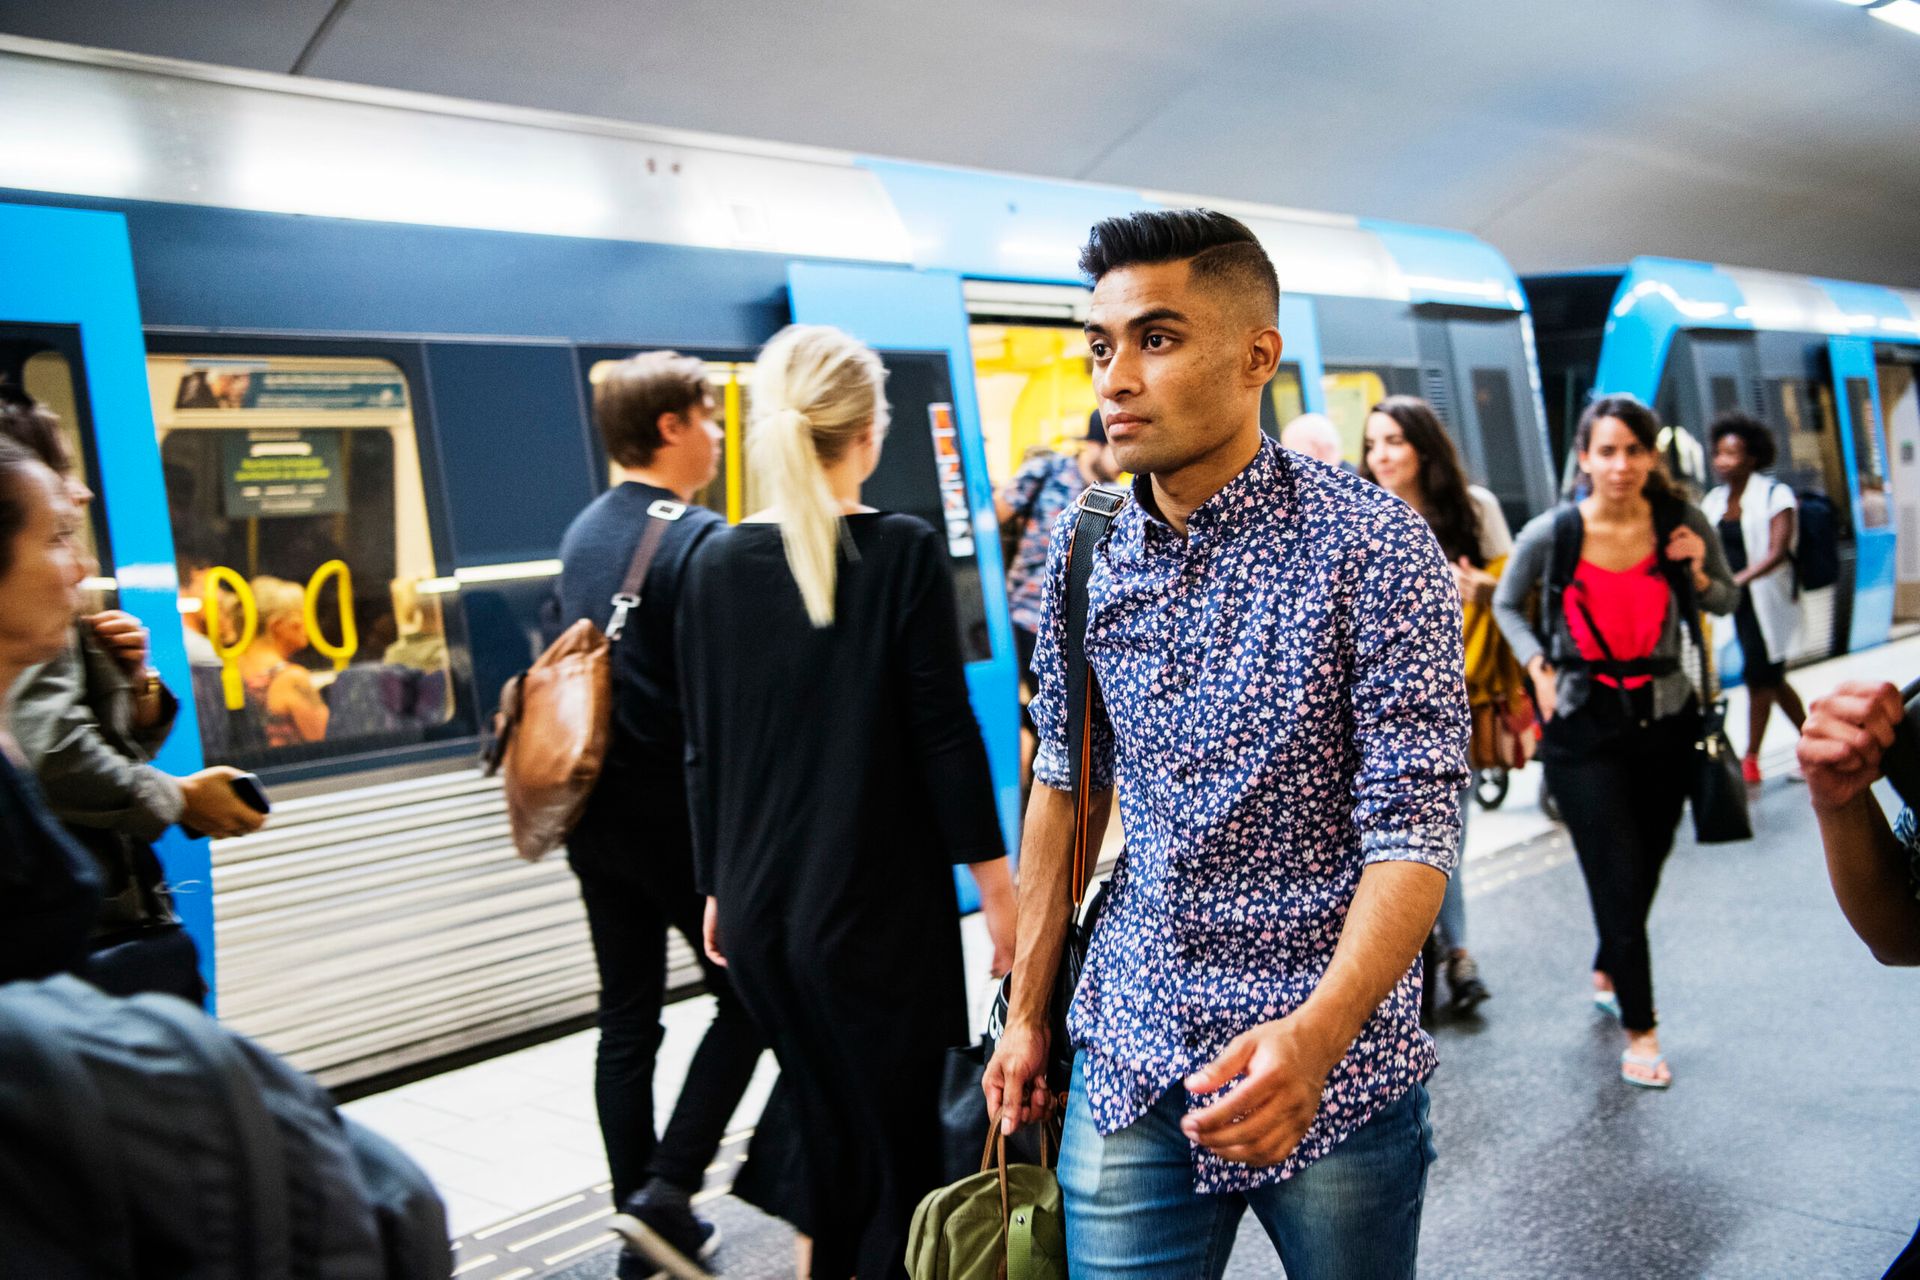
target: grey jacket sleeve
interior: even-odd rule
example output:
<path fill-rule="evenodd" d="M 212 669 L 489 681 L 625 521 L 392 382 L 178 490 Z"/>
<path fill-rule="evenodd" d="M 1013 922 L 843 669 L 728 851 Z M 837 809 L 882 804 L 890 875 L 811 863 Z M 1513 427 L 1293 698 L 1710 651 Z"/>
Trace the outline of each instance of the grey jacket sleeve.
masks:
<path fill-rule="evenodd" d="M 1524 667 L 1542 650 L 1526 611 L 1529 598 L 1548 568 L 1553 546 L 1553 513 L 1551 509 L 1528 522 L 1519 535 L 1496 589 L 1493 604 L 1496 623 L 1518 662 Z"/>
<path fill-rule="evenodd" d="M 1709 580 L 1707 587 L 1699 592 L 1699 604 L 1705 611 L 1719 615 L 1731 615 L 1738 607 L 1739 589 L 1735 584 L 1716 530 L 1699 507 L 1687 504 L 1684 522 L 1705 542 L 1706 554 L 1702 567 Z"/>
<path fill-rule="evenodd" d="M 182 816 L 184 804 L 178 781 L 119 749 L 89 703 L 85 655 L 76 641 L 62 656 L 28 671 L 16 686 L 10 711 L 13 731 L 56 815 L 71 825 L 118 831 L 144 841 L 153 841 Z M 125 698 L 125 686 L 110 692 L 110 697 Z"/>

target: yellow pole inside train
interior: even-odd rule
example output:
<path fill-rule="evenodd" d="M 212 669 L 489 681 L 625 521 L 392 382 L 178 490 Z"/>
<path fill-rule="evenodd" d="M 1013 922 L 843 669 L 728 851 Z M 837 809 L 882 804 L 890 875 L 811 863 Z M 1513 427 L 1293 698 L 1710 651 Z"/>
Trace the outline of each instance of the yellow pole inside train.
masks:
<path fill-rule="evenodd" d="M 234 569 L 224 566 L 214 566 L 208 570 L 202 597 L 202 606 L 208 639 L 221 665 L 223 694 L 226 708 L 231 711 L 242 710 L 245 701 L 244 686 L 238 663 L 241 656 L 250 646 L 258 631 L 258 612 L 256 600 L 247 580 Z M 242 623 L 235 641 L 231 646 L 223 644 L 220 604 L 220 589 L 222 585 L 233 591 L 241 607 Z"/>
<path fill-rule="evenodd" d="M 358 648 L 357 628 L 354 615 L 350 569 L 343 560 L 335 559 L 322 565 L 307 583 L 304 602 L 304 618 L 311 647 L 331 660 L 336 671 L 343 670 L 350 664 Z M 336 646 L 326 636 L 319 625 L 318 600 L 329 579 L 337 579 L 341 638 L 340 644 Z"/>

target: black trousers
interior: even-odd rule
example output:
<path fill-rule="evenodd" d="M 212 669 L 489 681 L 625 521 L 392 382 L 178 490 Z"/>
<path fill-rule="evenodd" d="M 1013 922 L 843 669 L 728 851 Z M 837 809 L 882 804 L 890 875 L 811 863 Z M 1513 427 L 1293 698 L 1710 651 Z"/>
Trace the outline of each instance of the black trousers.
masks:
<path fill-rule="evenodd" d="M 1549 723 L 1541 751 L 1546 783 L 1570 832 L 1587 887 L 1599 940 L 1594 967 L 1612 977 L 1621 1009 L 1621 1024 L 1629 1031 L 1649 1031 L 1656 1025 L 1647 920 L 1688 792 L 1700 718 L 1691 703 L 1684 712 L 1659 720 L 1649 718 L 1649 692 L 1640 689 L 1625 708 L 1618 691 L 1596 684 L 1586 705 Z"/>
<path fill-rule="evenodd" d="M 596 1103 L 617 1205 L 655 1176 L 692 1193 L 700 1188 L 731 1117 L 751 1079 L 765 1041 L 733 991 L 725 972 L 707 960 L 702 945 L 703 898 L 693 889 L 691 855 L 682 822 L 662 822 L 643 811 L 629 811 L 623 822 L 597 799 L 568 841 L 569 861 L 580 882 L 601 982 L 595 1074 Z M 698 1048 L 664 1134 L 656 1140 L 653 1077 L 664 1030 L 660 1018 L 666 989 L 668 928 L 681 932 L 699 960 L 708 990 L 716 1000 L 716 1012 Z"/>

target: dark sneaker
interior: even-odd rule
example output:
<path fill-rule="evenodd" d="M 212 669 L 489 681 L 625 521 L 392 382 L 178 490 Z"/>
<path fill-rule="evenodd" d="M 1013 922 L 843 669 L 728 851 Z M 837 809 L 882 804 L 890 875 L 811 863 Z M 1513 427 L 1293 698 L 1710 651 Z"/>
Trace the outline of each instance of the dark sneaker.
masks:
<path fill-rule="evenodd" d="M 666 1280 L 666 1273 L 655 1264 L 628 1246 L 619 1255 L 615 1276 L 615 1280 Z"/>
<path fill-rule="evenodd" d="M 638 1254 L 673 1280 L 707 1280 L 717 1273 L 708 1267 L 719 1246 L 719 1228 L 696 1217 L 684 1197 L 654 1195 L 651 1186 L 631 1196 L 612 1221 L 612 1228 L 625 1240 L 631 1253 Z"/>
<path fill-rule="evenodd" d="M 1446 971 L 1452 1010 L 1461 1014 L 1472 1012 L 1477 1006 L 1490 998 L 1491 993 L 1478 976 L 1477 965 L 1470 955 L 1461 953 L 1448 958 Z"/>

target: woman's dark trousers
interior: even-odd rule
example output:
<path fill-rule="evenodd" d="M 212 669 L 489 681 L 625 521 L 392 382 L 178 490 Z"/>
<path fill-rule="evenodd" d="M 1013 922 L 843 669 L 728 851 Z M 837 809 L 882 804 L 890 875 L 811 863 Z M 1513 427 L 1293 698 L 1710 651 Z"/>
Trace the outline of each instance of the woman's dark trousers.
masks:
<path fill-rule="evenodd" d="M 1642 693 L 1630 715 L 1615 690 L 1595 686 L 1586 706 L 1549 724 L 1542 754 L 1546 783 L 1569 829 L 1588 890 L 1600 943 L 1593 966 L 1613 979 L 1624 1029 L 1643 1032 L 1656 1026 L 1647 922 L 1665 860 L 1671 850 L 1693 772 L 1698 716 L 1691 703 L 1685 712 L 1660 720 L 1642 721 L 1649 700 Z"/>

